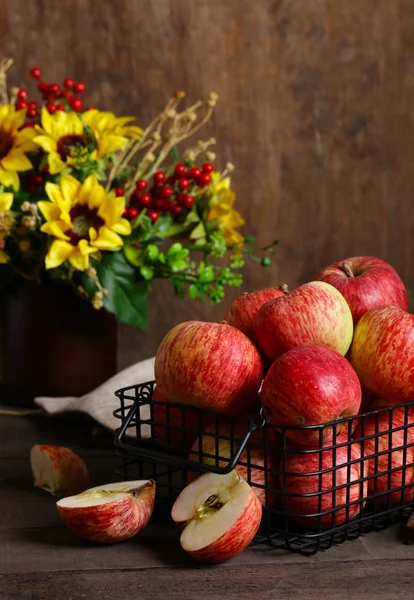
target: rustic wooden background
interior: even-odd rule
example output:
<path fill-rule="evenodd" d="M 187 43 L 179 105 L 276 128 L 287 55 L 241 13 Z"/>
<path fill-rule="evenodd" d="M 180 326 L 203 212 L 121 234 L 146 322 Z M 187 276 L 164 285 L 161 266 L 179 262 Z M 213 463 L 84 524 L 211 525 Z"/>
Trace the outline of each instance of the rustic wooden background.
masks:
<path fill-rule="evenodd" d="M 88 82 L 90 103 L 124 114 L 137 114 L 141 123 L 146 123 L 176 89 L 185 89 L 192 100 L 215 89 L 220 95 L 220 106 L 205 136 L 215 135 L 223 165 L 228 159 L 236 165 L 233 184 L 238 196 L 238 207 L 249 223 L 244 232 L 254 234 L 262 245 L 278 237 L 280 245 L 274 265 L 268 269 L 245 268 L 245 291 L 286 282 L 293 286 L 311 280 L 322 266 L 351 255 L 374 254 L 390 262 L 403 277 L 413 302 L 414 164 L 414 0 L 74 0 L 63 2 L 52 0 L 0 0 L 1 54 L 14 57 L 13 83 L 23 84 L 29 67 L 41 66 L 50 81 L 70 76 Z M 218 307 L 175 299 L 167 284 L 155 283 L 151 296 L 151 322 L 148 334 L 120 326 L 119 363 L 121 367 L 153 354 L 162 336 L 176 323 L 192 318 L 217 320 L 236 292 Z"/>

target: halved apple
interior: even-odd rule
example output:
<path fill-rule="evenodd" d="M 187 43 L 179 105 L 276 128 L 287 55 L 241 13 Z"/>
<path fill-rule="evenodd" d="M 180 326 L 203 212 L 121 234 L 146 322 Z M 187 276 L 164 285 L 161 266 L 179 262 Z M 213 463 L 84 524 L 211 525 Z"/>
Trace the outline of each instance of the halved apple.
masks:
<path fill-rule="evenodd" d="M 131 538 L 146 526 L 152 514 L 154 505 L 156 487 L 155 480 L 141 480 L 107 484 L 89 489 L 80 494 L 61 499 L 57 503 L 57 507 L 62 518 L 68 527 L 81 537 L 92 541 L 109 543 L 122 541 Z"/>
<path fill-rule="evenodd" d="M 201 476 L 186 487 L 177 498 L 172 509 L 172 517 L 175 523 L 183 529 L 180 540 L 181 546 L 187 553 L 200 562 L 211 563 L 218 563 L 229 559 L 240 553 L 251 542 L 259 527 L 262 515 L 262 508 L 260 502 L 247 482 L 241 478 L 234 469 L 229 474 L 223 475 L 208 473 Z"/>
<path fill-rule="evenodd" d="M 31 447 L 30 458 L 31 466 L 34 479 L 34 485 L 49 492 L 53 495 L 59 497 L 63 497 L 78 494 L 89 488 L 91 484 L 89 474 L 86 466 L 84 462 L 78 455 L 68 448 L 59 446 L 39 444 Z"/>

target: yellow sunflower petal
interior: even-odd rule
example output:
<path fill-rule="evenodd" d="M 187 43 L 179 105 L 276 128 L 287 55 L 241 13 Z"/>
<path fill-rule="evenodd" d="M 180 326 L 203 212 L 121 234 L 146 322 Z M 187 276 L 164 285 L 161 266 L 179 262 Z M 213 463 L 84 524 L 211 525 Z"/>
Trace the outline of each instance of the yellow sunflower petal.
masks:
<path fill-rule="evenodd" d="M 55 203 L 46 201 L 39 201 L 37 205 L 43 215 L 47 221 L 54 221 L 59 219 L 61 214 L 61 210 Z"/>
<path fill-rule="evenodd" d="M 40 146 L 45 152 L 49 153 L 53 152 L 57 153 L 57 142 L 51 137 L 43 135 L 42 135 L 34 137 L 34 142 Z"/>
<path fill-rule="evenodd" d="M 98 238 L 94 241 L 90 243 L 95 247 L 102 250 L 110 249 L 122 246 L 123 242 L 122 238 L 116 233 L 108 228 L 109 227 L 102 226 L 99 230 Z"/>
<path fill-rule="evenodd" d="M 46 223 L 41 226 L 41 231 L 59 239 L 68 241 L 70 238 L 64 232 L 71 230 L 71 225 L 62 220 L 55 221 L 51 221 Z"/>
<path fill-rule="evenodd" d="M 82 255 L 88 255 L 94 253 L 98 251 L 98 249 L 92 247 L 88 244 L 87 240 L 84 239 L 79 241 L 78 248 Z"/>
<path fill-rule="evenodd" d="M 60 186 L 51 182 L 47 182 L 45 186 L 45 190 L 47 195 L 52 202 L 61 208 L 67 208 L 67 204 L 64 199 Z"/>
<path fill-rule="evenodd" d="M 25 154 L 15 149 L 13 149 L 8 152 L 7 156 L 2 159 L 1 163 L 4 168 L 10 171 L 24 171 L 32 169 L 32 164 Z"/>
<path fill-rule="evenodd" d="M 14 147 L 24 152 L 33 152 L 38 151 L 38 147 L 33 141 L 36 136 L 36 133 L 33 128 L 24 128 L 18 132 L 15 138 L 14 143 Z"/>
<path fill-rule="evenodd" d="M 90 175 L 84 181 L 79 189 L 77 196 L 77 203 L 82 205 L 87 204 L 89 205 L 89 201 L 93 202 L 93 198 L 95 191 L 95 187 L 101 187 L 98 183 L 97 179 L 95 175 Z M 94 208 L 91 205 L 90 208 Z"/>
<path fill-rule="evenodd" d="M 42 107 L 41 118 L 41 123 L 44 130 L 47 134 L 53 136 L 54 130 L 54 121 L 53 117 L 46 108 L 47 107 Z"/>
<path fill-rule="evenodd" d="M 89 264 L 89 256 L 81 253 L 79 249 L 74 247 L 74 251 L 69 257 L 69 261 L 74 268 L 80 271 L 83 271 L 88 268 Z"/>
<path fill-rule="evenodd" d="M 131 224 L 128 220 L 121 218 L 118 222 L 112 225 L 111 229 L 117 233 L 123 235 L 130 235 L 131 231 Z"/>
<path fill-rule="evenodd" d="M 26 109 L 22 109 L 15 112 L 13 119 L 14 124 L 17 130 L 20 129 L 23 125 L 25 121 L 26 117 Z"/>
<path fill-rule="evenodd" d="M 55 240 L 52 244 L 49 250 L 45 260 L 46 269 L 55 268 L 64 262 L 76 249 L 73 245 L 65 241 L 61 240 Z"/>
<path fill-rule="evenodd" d="M 9 257 L 6 252 L 5 252 L 2 250 L 0 250 L 0 264 L 4 264 L 8 262 L 9 261 Z"/>
<path fill-rule="evenodd" d="M 0 194 L 0 212 L 4 212 L 10 210 L 11 207 L 13 203 L 13 199 L 14 197 L 12 193 L 4 193 Z"/>
<path fill-rule="evenodd" d="M 20 188 L 20 182 L 18 173 L 14 171 L 7 171 L 1 168 L 1 160 L 0 163 L 0 183 L 7 187 L 13 187 L 18 192 Z"/>
<path fill-rule="evenodd" d="M 102 140 L 98 141 L 98 158 L 102 158 L 108 154 L 113 153 L 122 149 L 126 146 L 128 142 L 128 138 L 120 135 L 106 135 L 102 137 Z"/>
<path fill-rule="evenodd" d="M 61 159 L 59 155 L 59 154 L 53 152 L 48 155 L 48 162 L 51 175 L 56 174 L 61 172 L 67 165 Z M 58 111 L 61 112 L 63 111 Z"/>
<path fill-rule="evenodd" d="M 116 197 L 113 193 L 109 196 L 105 194 L 105 197 L 103 201 L 99 206 L 98 215 L 99 216 L 104 219 L 105 223 L 109 226 L 111 226 L 119 220 L 125 207 L 125 197 Z"/>
<path fill-rule="evenodd" d="M 79 191 L 81 184 L 79 181 L 70 175 L 63 175 L 61 179 L 61 189 L 63 197 L 65 201 L 68 205 L 73 203 L 74 199 Z"/>

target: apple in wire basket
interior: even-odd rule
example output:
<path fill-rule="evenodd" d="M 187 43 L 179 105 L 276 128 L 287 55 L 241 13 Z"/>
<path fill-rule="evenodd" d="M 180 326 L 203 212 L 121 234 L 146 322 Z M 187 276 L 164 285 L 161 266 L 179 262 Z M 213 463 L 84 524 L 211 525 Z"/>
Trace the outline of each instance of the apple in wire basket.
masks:
<path fill-rule="evenodd" d="M 141 480 L 112 483 L 88 489 L 80 494 L 61 499 L 56 503 L 59 513 L 66 525 L 79 536 L 90 541 L 106 543 L 119 542 L 131 538 L 141 531 L 148 523 L 153 511 L 155 497 L 156 485 L 153 480 Z"/>
<path fill-rule="evenodd" d="M 225 475 L 210 473 L 204 474 L 188 485 L 179 495 L 172 508 L 172 519 L 182 530 L 180 541 L 182 548 L 192 557 L 202 563 L 220 563 L 237 555 L 252 541 L 260 525 L 262 514 L 262 508 L 260 502 L 247 482 L 243 480 L 237 472 L 234 470 Z"/>
<path fill-rule="evenodd" d="M 213 323 L 197 321 L 188 321 L 175 326 L 163 339 L 156 353 L 154 369 L 156 383 L 162 396 L 172 402 L 186 404 L 227 414 L 238 414 L 249 409 L 256 400 L 263 376 L 263 364 L 258 350 L 248 337 L 234 327 L 223 323 Z"/>

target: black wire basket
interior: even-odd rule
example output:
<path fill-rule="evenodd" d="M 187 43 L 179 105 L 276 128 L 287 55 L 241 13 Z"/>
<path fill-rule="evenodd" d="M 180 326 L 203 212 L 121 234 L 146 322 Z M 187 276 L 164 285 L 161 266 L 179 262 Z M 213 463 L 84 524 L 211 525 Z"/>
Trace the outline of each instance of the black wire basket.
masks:
<path fill-rule="evenodd" d="M 162 402 L 153 399 L 154 381 L 116 390 L 121 406 L 113 413 L 122 422 L 115 435 L 116 452 L 123 459 L 118 474 L 125 479 L 155 478 L 157 485 L 156 512 L 160 515 L 170 512 L 172 504 L 182 489 L 203 472 L 229 473 L 234 467 L 254 489 L 263 507 L 263 518 L 255 542 L 306 555 L 310 555 L 374 530 L 379 530 L 406 519 L 413 510 L 414 500 L 414 401 L 391 407 L 385 407 L 322 425 L 306 427 L 285 427 L 272 423 L 270 410 L 262 407 L 248 417 L 232 417 L 186 405 Z M 301 438 L 313 440 L 309 447 L 291 440 Z"/>

